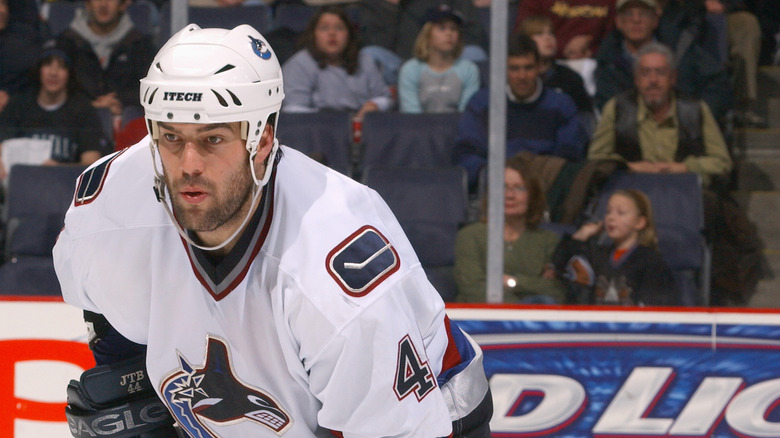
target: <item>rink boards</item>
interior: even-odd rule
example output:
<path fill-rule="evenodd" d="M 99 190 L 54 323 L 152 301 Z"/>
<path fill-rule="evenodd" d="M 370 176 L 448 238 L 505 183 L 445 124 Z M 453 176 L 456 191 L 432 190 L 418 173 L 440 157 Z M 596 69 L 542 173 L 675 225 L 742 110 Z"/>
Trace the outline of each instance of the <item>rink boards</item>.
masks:
<path fill-rule="evenodd" d="M 448 306 L 448 314 L 483 347 L 485 365 L 494 399 L 494 415 L 491 424 L 494 437 L 523 437 L 544 436 L 567 437 L 780 437 L 780 311 L 746 310 L 715 311 L 708 309 L 681 310 L 673 309 L 654 310 L 594 307 L 464 306 Z M 80 311 L 59 301 L 0 300 L 0 437 L 70 437 L 63 413 L 67 381 L 93 365 Z"/>

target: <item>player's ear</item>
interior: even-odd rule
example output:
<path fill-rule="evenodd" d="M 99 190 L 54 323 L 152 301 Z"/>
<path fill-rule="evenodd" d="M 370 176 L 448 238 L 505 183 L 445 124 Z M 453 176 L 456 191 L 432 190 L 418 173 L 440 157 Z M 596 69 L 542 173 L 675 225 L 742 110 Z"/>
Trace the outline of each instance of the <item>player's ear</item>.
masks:
<path fill-rule="evenodd" d="M 255 160 L 255 164 L 264 164 L 266 160 L 272 149 L 274 142 L 274 129 L 272 123 L 267 123 L 261 136 L 260 139 Z"/>

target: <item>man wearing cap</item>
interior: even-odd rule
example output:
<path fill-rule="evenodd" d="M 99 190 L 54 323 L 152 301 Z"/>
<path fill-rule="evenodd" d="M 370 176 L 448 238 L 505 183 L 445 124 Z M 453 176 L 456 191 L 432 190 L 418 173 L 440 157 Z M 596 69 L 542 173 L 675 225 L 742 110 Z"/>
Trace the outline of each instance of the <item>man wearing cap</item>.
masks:
<path fill-rule="evenodd" d="M 656 33 L 660 18 L 660 9 L 656 0 L 618 0 L 617 4 L 616 29 L 609 34 L 602 43 L 596 58 L 598 63 L 595 73 L 596 85 L 595 103 L 599 109 L 612 97 L 621 92 L 633 88 L 633 66 L 638 51 L 646 44 L 658 40 Z M 677 89 L 690 96 L 703 99 L 708 105 L 717 119 L 722 118 L 731 107 L 730 86 L 728 75 L 721 63 L 717 62 L 711 54 L 693 42 L 674 56 L 678 66 Z M 659 40 L 675 49 L 678 42 Z"/>

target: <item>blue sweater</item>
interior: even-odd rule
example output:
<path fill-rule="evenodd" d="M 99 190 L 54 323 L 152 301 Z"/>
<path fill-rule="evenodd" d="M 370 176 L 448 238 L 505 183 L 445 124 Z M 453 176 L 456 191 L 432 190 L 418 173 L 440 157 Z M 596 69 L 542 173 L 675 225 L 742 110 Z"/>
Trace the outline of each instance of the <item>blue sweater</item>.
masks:
<path fill-rule="evenodd" d="M 569 96 L 556 90 L 544 88 L 541 94 L 535 101 L 529 103 L 513 102 L 507 98 L 506 156 L 511 157 L 522 151 L 528 151 L 541 155 L 554 155 L 574 161 L 581 161 L 586 156 L 587 136 L 578 120 L 576 106 Z M 488 153 L 488 127 L 489 89 L 482 89 L 473 96 L 461 117 L 459 122 L 456 149 L 458 163 L 468 171 L 470 186 L 476 182 L 480 169 L 486 164 Z"/>

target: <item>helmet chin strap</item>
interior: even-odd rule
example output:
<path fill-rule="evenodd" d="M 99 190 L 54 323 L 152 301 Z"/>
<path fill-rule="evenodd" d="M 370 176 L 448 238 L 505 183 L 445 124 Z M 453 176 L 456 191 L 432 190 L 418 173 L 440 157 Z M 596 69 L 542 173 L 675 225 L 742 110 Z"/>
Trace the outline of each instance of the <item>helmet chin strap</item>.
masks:
<path fill-rule="evenodd" d="M 248 210 L 240 226 L 225 240 L 221 244 L 209 247 L 200 245 L 193 241 L 185 230 L 181 226 L 173 213 L 170 195 L 166 196 L 166 187 L 164 175 L 160 171 L 157 166 L 157 145 L 155 140 L 151 140 L 149 145 L 152 156 L 153 166 L 155 175 L 154 180 L 154 191 L 157 199 L 162 205 L 182 238 L 186 240 L 189 244 L 199 249 L 206 251 L 215 251 L 224 247 L 235 238 L 244 228 L 249 221 L 259 200 L 263 187 L 268 179 L 265 174 L 263 180 L 258 180 L 255 174 L 254 162 L 253 158 L 250 154 L 250 168 L 254 183 L 252 201 Z M 265 173 L 270 175 L 270 169 L 266 166 Z M 276 138 L 273 150 L 278 147 Z M 273 161 L 269 161 L 269 166 L 273 165 Z M 160 159 L 160 166 L 162 169 L 162 162 Z"/>

